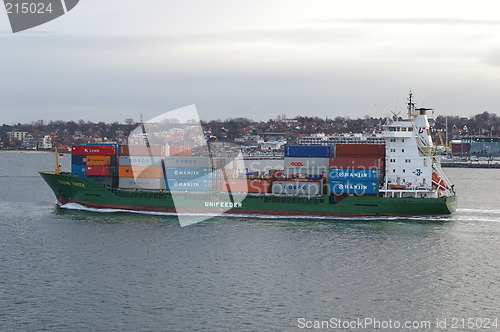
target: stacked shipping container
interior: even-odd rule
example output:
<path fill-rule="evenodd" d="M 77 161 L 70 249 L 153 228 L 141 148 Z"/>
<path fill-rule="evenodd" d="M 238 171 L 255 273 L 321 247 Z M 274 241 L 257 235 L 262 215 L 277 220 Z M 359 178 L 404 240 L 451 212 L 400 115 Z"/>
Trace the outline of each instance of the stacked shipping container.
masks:
<path fill-rule="evenodd" d="M 118 187 L 124 189 L 176 190 L 187 191 L 207 191 L 211 189 L 238 192 L 283 194 L 290 195 L 322 195 L 324 191 L 324 177 L 328 178 L 329 192 L 336 195 L 347 194 L 377 194 L 380 180 L 383 176 L 385 156 L 385 145 L 377 144 L 336 144 L 334 157 L 329 146 L 285 146 L 284 177 L 276 171 L 271 172 L 266 176 L 246 172 L 237 168 L 239 163 L 231 160 L 227 166 L 226 159 L 191 156 L 191 149 L 182 146 L 108 145 L 74 145 L 72 157 L 72 175 L 92 177 L 101 184 L 108 186 L 118 183 Z"/>
<path fill-rule="evenodd" d="M 209 191 L 212 187 L 212 175 L 210 165 L 210 158 L 206 157 L 178 156 L 171 156 L 164 159 L 165 171 L 165 176 L 167 180 L 167 189 L 183 191 Z"/>
<path fill-rule="evenodd" d="M 207 191 L 213 188 L 216 184 L 220 187 L 220 181 L 214 182 L 214 178 L 220 177 L 220 172 L 212 173 L 212 167 L 219 166 L 224 169 L 224 160 L 216 159 L 212 161 L 210 157 L 205 157 L 191 156 L 192 150 L 188 147 L 178 145 L 156 146 L 130 145 L 120 147 L 119 166 L 118 172 L 119 176 L 119 187 L 125 189 L 146 189 L 167 190 L 194 191 Z"/>
<path fill-rule="evenodd" d="M 303 177 L 313 179 L 321 179 L 328 171 L 329 166 L 330 148 L 329 146 L 285 146 L 284 169 L 286 176 L 293 177 Z"/>
<path fill-rule="evenodd" d="M 335 194 L 354 194 L 363 195 L 378 194 L 378 185 L 384 169 L 385 155 L 385 145 L 381 144 L 336 144 L 336 156 L 330 159 L 329 166 L 330 168 L 328 176 L 330 193 Z"/>
<path fill-rule="evenodd" d="M 297 195 L 323 195 L 323 180 L 329 169 L 329 158 L 331 154 L 331 148 L 328 146 L 285 146 L 284 153 L 284 174 L 285 178 L 280 178 L 274 173 L 273 175 L 276 177 L 272 183 L 271 192 L 274 194 Z"/>
<path fill-rule="evenodd" d="M 117 146 L 113 144 L 106 145 L 102 144 L 88 144 L 84 145 L 72 145 L 72 175 L 79 177 L 88 177 L 102 185 L 109 187 L 113 186 L 115 180 L 117 168 L 116 167 L 116 158 Z"/>
<path fill-rule="evenodd" d="M 164 169 L 161 166 L 161 159 L 164 155 L 165 151 L 165 147 L 160 145 L 122 145 L 120 148 L 120 154 L 118 158 L 118 187 L 124 189 L 137 189 L 166 190 L 165 180 L 162 174 Z"/>

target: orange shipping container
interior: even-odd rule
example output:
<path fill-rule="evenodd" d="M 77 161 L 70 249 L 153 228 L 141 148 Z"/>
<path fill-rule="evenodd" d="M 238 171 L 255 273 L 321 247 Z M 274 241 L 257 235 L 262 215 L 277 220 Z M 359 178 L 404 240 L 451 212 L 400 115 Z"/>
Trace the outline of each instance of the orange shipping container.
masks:
<path fill-rule="evenodd" d="M 86 161 L 86 165 L 89 166 L 107 166 L 111 165 L 111 156 L 87 156 Z"/>
<path fill-rule="evenodd" d="M 135 177 L 146 178 L 163 178 L 162 167 L 153 167 L 155 166 L 148 167 L 134 166 L 136 167 L 128 166 L 119 166 L 118 173 L 119 177 L 131 178 Z"/>

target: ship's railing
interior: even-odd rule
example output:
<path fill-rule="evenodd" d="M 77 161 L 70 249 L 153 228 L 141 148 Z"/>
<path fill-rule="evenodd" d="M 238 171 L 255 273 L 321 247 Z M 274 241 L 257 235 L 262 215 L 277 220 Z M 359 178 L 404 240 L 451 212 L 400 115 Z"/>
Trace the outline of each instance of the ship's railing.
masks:
<path fill-rule="evenodd" d="M 446 184 L 447 188 L 440 188 L 446 196 L 454 196 L 455 194 L 454 186 L 446 174 L 442 169 L 439 163 L 440 162 L 434 162 L 433 165 L 433 171 L 437 173 L 441 181 L 442 180 Z"/>
<path fill-rule="evenodd" d="M 416 198 L 432 198 L 436 196 L 438 196 L 437 195 L 436 191 L 424 189 L 420 190 L 404 189 L 380 189 L 379 192 L 386 195 L 383 196 L 388 197 L 399 197 L 401 198 L 406 197 L 410 197 L 411 196 L 406 196 L 403 194 L 412 194 L 410 195 Z M 424 197 L 418 195 L 421 194 L 428 195 Z"/>

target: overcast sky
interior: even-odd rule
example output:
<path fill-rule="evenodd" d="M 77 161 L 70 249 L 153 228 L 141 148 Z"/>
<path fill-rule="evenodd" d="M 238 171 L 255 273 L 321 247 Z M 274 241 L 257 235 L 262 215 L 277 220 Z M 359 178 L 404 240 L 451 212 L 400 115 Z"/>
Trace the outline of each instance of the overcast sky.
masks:
<path fill-rule="evenodd" d="M 139 119 L 141 111 L 146 119 L 186 105 L 196 104 L 201 118 L 206 120 L 246 117 L 262 120 L 284 114 L 291 118 L 298 115 L 317 116 L 383 117 L 393 111 L 404 111 L 408 91 L 412 88 L 418 106 L 436 108 L 436 114 L 469 116 L 485 111 L 500 114 L 500 19 L 495 1 L 414 1 L 254 0 L 250 1 L 236 0 L 80 0 L 79 4 L 67 14 L 51 22 L 24 32 L 12 34 L 5 10 L 0 10 L 0 123 L 23 123 L 38 120 L 80 120 L 122 122 L 127 118 Z"/>

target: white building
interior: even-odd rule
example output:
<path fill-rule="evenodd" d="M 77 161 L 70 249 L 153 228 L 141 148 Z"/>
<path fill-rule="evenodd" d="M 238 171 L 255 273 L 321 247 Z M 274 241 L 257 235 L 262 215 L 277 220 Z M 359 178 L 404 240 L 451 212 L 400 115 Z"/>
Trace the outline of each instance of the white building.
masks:
<path fill-rule="evenodd" d="M 6 133 L 12 138 L 15 138 L 22 142 L 23 142 L 26 137 L 28 134 L 28 132 L 23 132 L 13 131 L 15 132 L 10 132 Z"/>
<path fill-rule="evenodd" d="M 44 135 L 43 139 L 42 140 L 42 149 L 52 149 L 52 137 L 49 135 Z"/>

